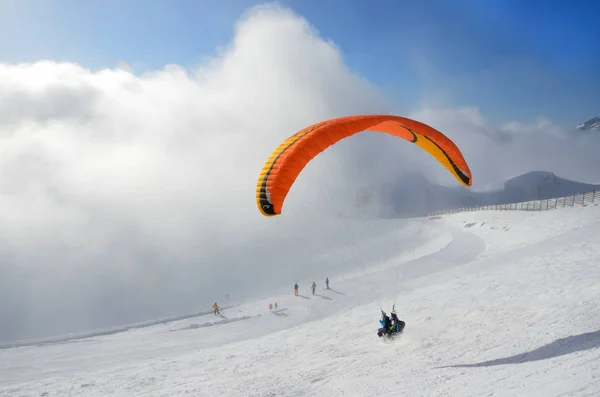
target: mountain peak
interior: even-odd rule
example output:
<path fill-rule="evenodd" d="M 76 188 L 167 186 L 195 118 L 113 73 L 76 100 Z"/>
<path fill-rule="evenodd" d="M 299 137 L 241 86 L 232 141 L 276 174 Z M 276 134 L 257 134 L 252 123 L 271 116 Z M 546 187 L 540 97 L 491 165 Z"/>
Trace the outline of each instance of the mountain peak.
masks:
<path fill-rule="evenodd" d="M 577 129 L 584 131 L 600 131 L 600 117 L 595 117 L 593 118 L 588 120 L 576 126 Z"/>

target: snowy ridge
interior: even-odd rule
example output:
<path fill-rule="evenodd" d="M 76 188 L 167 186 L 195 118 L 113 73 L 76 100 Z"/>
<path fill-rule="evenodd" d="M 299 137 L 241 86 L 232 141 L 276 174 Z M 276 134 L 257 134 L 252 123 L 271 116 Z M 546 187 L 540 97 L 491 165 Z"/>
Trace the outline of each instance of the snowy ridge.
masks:
<path fill-rule="evenodd" d="M 540 200 L 533 200 L 514 203 L 491 205 L 477 206 L 461 208 L 454 208 L 428 212 L 414 215 L 406 218 L 416 218 L 427 217 L 466 212 L 495 210 L 500 211 L 541 211 L 552 210 L 569 206 L 573 207 L 576 205 L 585 206 L 591 203 L 600 202 L 600 190 L 593 190 L 585 193 L 555 198 Z"/>
<path fill-rule="evenodd" d="M 99 329 L 86 332 L 74 333 L 63 335 L 57 335 L 52 337 L 28 339 L 12 342 L 4 343 L 0 343 L 0 349 L 3 349 L 36 345 L 42 345 L 46 344 L 67 342 L 79 339 L 92 338 L 90 337 L 109 335 L 128 331 L 137 328 L 143 328 L 163 323 L 172 322 L 189 318 L 196 317 L 212 313 L 212 311 L 208 310 L 199 312 L 176 316 L 140 322 L 118 327 L 112 327 L 104 329 Z M 235 305 L 227 307 L 224 308 L 225 310 L 236 306 Z"/>
<path fill-rule="evenodd" d="M 593 118 L 588 120 L 576 126 L 576 128 L 582 131 L 600 131 L 600 117 L 595 117 Z"/>
<path fill-rule="evenodd" d="M 0 350 L 0 396 L 181 396 L 379 396 L 383 395 L 438 396 L 600 396 L 600 296 L 597 285 L 600 278 L 600 200 L 584 206 L 560 206 L 554 211 L 481 211 L 451 214 L 432 219 L 392 220 L 399 225 L 412 224 L 414 231 L 425 230 L 417 244 L 426 246 L 431 236 L 437 242 L 423 249 L 405 250 L 406 239 L 396 241 L 398 262 L 375 262 L 371 268 L 347 264 L 349 270 L 360 271 L 353 278 L 330 277 L 332 290 L 324 289 L 320 280 L 314 296 L 305 282 L 300 284 L 300 297 L 289 293 L 223 310 L 221 316 L 209 314 L 103 336 L 98 336 L 61 343 Z M 404 334 L 395 340 L 380 340 L 376 334 L 381 309 L 389 312 L 393 303 L 407 325 Z M 267 304 L 278 301 L 279 309 L 270 313 Z M 370 240 L 364 248 L 369 252 L 379 245 Z M 387 250 L 395 245 L 383 238 L 381 245 Z"/>
<path fill-rule="evenodd" d="M 459 187 L 438 185 L 430 181 L 422 175 L 413 173 L 406 174 L 394 183 L 381 188 L 380 197 L 383 217 L 393 218 L 444 210 L 496 206 L 503 204 L 508 204 L 550 199 L 582 194 L 596 190 L 600 190 L 600 184 L 581 182 L 561 177 L 552 172 L 535 170 L 506 179 L 502 188 L 480 191 Z M 410 185 L 410 189 L 405 188 Z"/>

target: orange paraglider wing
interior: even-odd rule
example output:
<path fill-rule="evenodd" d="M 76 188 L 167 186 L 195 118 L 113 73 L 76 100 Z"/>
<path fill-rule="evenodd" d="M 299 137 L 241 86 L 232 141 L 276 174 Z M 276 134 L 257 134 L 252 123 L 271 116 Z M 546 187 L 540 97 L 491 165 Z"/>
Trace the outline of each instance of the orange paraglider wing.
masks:
<path fill-rule="evenodd" d="M 256 192 L 257 205 L 261 213 L 266 216 L 272 216 L 280 214 L 285 199 L 289 190 L 304 167 L 315 157 L 329 147 L 343 139 L 365 130 L 389 134 L 404 139 L 417 145 L 429 153 L 465 186 L 471 186 L 472 182 L 470 169 L 457 146 L 446 136 L 432 127 L 411 119 L 390 115 L 365 115 L 363 116 L 351 116 L 333 119 L 314 124 L 296 133 L 281 143 L 269 157 L 261 170 L 258 180 Z"/>

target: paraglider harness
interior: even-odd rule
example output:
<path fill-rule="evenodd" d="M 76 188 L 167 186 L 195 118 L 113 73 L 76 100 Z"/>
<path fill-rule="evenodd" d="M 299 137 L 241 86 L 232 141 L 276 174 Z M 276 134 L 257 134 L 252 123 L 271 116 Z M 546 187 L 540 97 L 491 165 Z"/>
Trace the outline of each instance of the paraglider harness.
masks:
<path fill-rule="evenodd" d="M 378 337 L 386 336 L 390 337 L 396 334 L 401 334 L 405 326 L 405 322 L 399 319 L 395 310 L 395 305 L 394 303 L 391 314 L 392 319 L 381 309 L 382 317 L 379 321 L 382 327 L 378 331 Z"/>

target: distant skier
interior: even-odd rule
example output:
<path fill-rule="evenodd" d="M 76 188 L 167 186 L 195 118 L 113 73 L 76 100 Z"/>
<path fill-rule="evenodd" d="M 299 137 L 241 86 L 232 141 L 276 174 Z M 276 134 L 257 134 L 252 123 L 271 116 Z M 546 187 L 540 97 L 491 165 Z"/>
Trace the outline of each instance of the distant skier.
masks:
<path fill-rule="evenodd" d="M 317 284 L 313 281 L 311 288 L 312 288 L 312 294 L 315 295 L 316 285 Z"/>
<path fill-rule="evenodd" d="M 217 304 L 217 303 L 216 301 L 212 307 L 214 311 L 214 315 L 220 314 L 219 307 Z"/>
<path fill-rule="evenodd" d="M 326 285 L 326 289 L 330 290 L 328 289 L 330 289 L 329 286 L 329 280 L 327 276 L 325 281 Z"/>
<path fill-rule="evenodd" d="M 294 288 L 294 295 L 297 296 L 299 295 L 299 287 L 297 283 L 295 283 Z"/>

